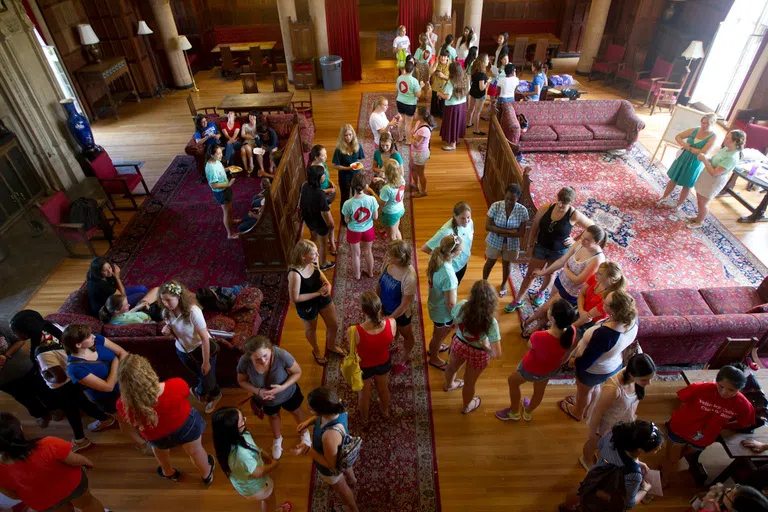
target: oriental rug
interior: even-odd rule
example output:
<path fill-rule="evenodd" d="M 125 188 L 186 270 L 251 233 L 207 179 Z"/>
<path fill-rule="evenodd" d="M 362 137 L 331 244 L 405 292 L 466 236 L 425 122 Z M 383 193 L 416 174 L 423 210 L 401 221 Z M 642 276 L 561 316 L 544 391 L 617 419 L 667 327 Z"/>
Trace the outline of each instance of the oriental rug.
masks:
<path fill-rule="evenodd" d="M 222 223 L 222 209 L 213 197 L 210 187 L 201 181 L 193 156 L 179 154 L 171 163 L 106 257 L 120 267 L 125 285 L 143 284 L 149 287 L 157 286 L 170 279 L 178 280 L 193 291 L 204 285 L 246 285 L 258 287 L 265 295 L 259 312 L 263 320 L 259 333 L 278 344 L 289 303 L 286 272 L 263 273 L 250 277 L 246 275 L 244 255 L 239 240 L 228 240 Z M 259 179 L 243 177 L 233 185 L 233 218 L 243 217 L 250 207 L 251 199 L 260 189 Z"/>
<path fill-rule="evenodd" d="M 426 363 L 425 334 L 421 312 L 421 297 L 417 294 L 414 306 L 413 328 L 416 341 L 412 354 L 412 362 L 404 373 L 388 377 L 391 396 L 390 419 L 384 420 L 378 410 L 378 397 L 374 391 L 368 427 L 363 428 L 357 413 L 357 394 L 346 384 L 340 371 L 341 358 L 331 358 L 325 370 L 324 385 L 338 392 L 348 406 L 350 434 L 363 438 L 361 455 L 354 468 L 359 483 L 353 488 L 360 511 L 432 512 L 440 509 L 436 454 L 431 409 L 430 389 Z M 362 320 L 359 297 L 365 290 L 375 290 L 377 278 L 364 277 L 359 282 L 353 278 L 349 245 L 345 241 L 345 230 L 341 229 L 333 294 L 340 322 L 339 341 L 348 349 L 347 329 Z M 374 100 L 382 93 L 363 93 L 361 110 L 358 122 L 358 133 L 366 155 L 365 170 L 372 168 L 373 141 L 368 122 Z M 339 496 L 313 472 L 310 494 L 309 510 L 313 512 L 329 512 L 340 504 Z M 414 241 L 414 220 L 410 194 L 406 194 L 406 212 L 401 221 L 400 230 L 405 240 Z M 385 256 L 386 238 L 382 227 L 377 225 L 374 246 L 375 268 L 379 271 Z M 384 94 L 389 100 L 390 110 L 387 114 L 390 118 L 396 113 L 395 94 Z M 408 183 L 409 154 L 407 148 L 402 154 Z"/>
<path fill-rule="evenodd" d="M 394 30 L 387 31 L 376 31 L 376 60 L 396 60 L 393 51 L 393 42 L 397 34 Z"/>

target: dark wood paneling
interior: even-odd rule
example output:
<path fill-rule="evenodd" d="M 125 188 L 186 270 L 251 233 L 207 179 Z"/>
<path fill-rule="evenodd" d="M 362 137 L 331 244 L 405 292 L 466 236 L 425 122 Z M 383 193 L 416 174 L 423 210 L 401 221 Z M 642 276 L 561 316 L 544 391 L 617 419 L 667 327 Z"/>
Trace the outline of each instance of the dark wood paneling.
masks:
<path fill-rule="evenodd" d="M 276 0 L 208 0 L 207 4 L 210 11 L 210 17 L 211 21 L 214 26 L 240 26 L 266 24 L 278 24 L 279 22 Z"/>
<path fill-rule="evenodd" d="M 579 53 L 581 50 L 584 33 L 591 3 L 591 0 L 566 0 L 562 15 L 560 34 L 560 38 L 563 42 L 560 48 L 560 52 L 571 53 Z"/>

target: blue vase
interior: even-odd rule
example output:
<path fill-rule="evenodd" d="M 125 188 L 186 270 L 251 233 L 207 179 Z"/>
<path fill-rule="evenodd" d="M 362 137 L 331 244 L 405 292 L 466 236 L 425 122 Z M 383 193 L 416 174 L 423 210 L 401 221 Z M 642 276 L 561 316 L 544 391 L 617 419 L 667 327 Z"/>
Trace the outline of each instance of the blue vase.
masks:
<path fill-rule="evenodd" d="M 88 151 L 92 150 L 96 147 L 92 131 L 87 118 L 78 112 L 75 107 L 74 103 L 72 99 L 66 99 L 60 101 L 67 113 L 68 118 L 67 123 L 68 128 L 83 151 Z"/>

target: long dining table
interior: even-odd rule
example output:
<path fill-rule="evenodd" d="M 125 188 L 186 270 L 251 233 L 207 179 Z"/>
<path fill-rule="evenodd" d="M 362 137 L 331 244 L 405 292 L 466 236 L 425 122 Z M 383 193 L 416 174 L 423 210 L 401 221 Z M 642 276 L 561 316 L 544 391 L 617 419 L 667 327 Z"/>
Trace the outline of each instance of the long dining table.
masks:
<path fill-rule="evenodd" d="M 224 96 L 217 108 L 226 112 L 231 111 L 238 112 L 261 111 L 282 111 L 291 107 L 294 92 L 283 92 L 279 93 L 262 93 L 232 94 Z"/>

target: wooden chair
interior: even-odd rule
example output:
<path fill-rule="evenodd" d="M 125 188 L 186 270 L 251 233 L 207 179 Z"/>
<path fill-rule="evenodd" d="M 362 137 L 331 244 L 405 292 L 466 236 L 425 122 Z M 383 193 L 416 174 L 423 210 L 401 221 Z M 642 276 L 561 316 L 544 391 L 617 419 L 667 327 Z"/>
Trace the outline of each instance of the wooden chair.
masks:
<path fill-rule="evenodd" d="M 101 226 L 97 226 L 87 229 L 80 223 L 69 223 L 68 220 L 71 207 L 71 203 L 64 192 L 59 191 L 46 201 L 38 205 L 41 213 L 62 242 L 71 257 L 86 258 L 96 257 L 97 254 L 91 242 L 92 239 L 97 238 L 97 233 L 101 231 L 111 247 L 112 243 L 111 239 L 104 234 Z M 85 243 L 88 247 L 91 254 L 79 254 L 75 253 L 71 244 L 80 242 Z"/>
<path fill-rule="evenodd" d="M 592 76 L 595 72 L 603 74 L 606 81 L 611 73 L 615 74 L 618 70 L 619 66 L 623 59 L 627 48 L 624 46 L 613 44 L 609 44 L 604 54 L 594 58 L 592 66 L 587 80 L 592 81 Z"/>
<path fill-rule="evenodd" d="M 190 93 L 187 98 L 187 102 L 190 113 L 194 119 L 201 111 L 206 115 L 218 115 L 215 107 L 206 107 L 196 108 L 193 98 Z"/>
<path fill-rule="evenodd" d="M 526 60 L 524 66 L 527 65 L 532 69 L 534 61 L 546 62 L 549 43 L 549 39 L 542 39 L 537 40 L 533 56 L 532 56 L 531 60 Z"/>
<path fill-rule="evenodd" d="M 249 52 L 249 60 L 248 64 L 251 72 L 256 74 L 258 78 L 262 78 L 268 75 L 270 71 L 269 70 L 270 65 L 268 59 L 262 55 L 263 53 L 260 47 L 256 46 L 257 47 L 250 47 Z"/>
<path fill-rule="evenodd" d="M 229 46 L 223 46 L 219 49 L 221 50 L 222 70 L 222 76 L 226 76 L 233 75 L 237 72 L 238 73 L 242 72 L 243 64 L 240 60 L 234 57 Z"/>
<path fill-rule="evenodd" d="M 241 78 L 243 91 L 242 92 L 243 94 L 254 93 L 259 93 L 258 85 L 257 80 L 257 75 L 254 73 L 241 73 Z"/>
<path fill-rule="evenodd" d="M 273 92 L 277 93 L 280 92 L 288 92 L 288 84 L 287 73 L 282 71 L 275 71 L 271 73 L 273 84 Z"/>
<path fill-rule="evenodd" d="M 114 164 L 106 151 L 102 151 L 93 161 L 88 162 L 89 166 L 97 178 L 104 189 L 113 209 L 117 209 L 112 194 L 122 194 L 130 199 L 134 210 L 138 210 L 138 206 L 135 199 L 133 192 L 139 184 L 143 185 L 146 195 L 151 194 L 138 165 L 134 164 Z M 134 172 L 124 173 L 118 173 L 117 167 L 124 168 L 134 168 Z"/>
<path fill-rule="evenodd" d="M 758 338 L 754 337 L 747 339 L 738 339 L 727 337 L 715 354 L 705 366 L 704 369 L 719 369 L 730 364 L 744 362 L 749 355 L 750 357 L 756 348 L 759 342 Z"/>
<path fill-rule="evenodd" d="M 667 107 L 671 115 L 676 106 L 684 86 L 685 80 L 681 81 L 680 83 L 674 82 L 660 81 L 656 83 L 656 88 L 651 93 L 651 108 L 650 115 L 652 116 L 656 108 Z"/>
<path fill-rule="evenodd" d="M 630 84 L 633 82 L 636 72 L 642 69 L 647 55 L 647 48 L 640 47 L 636 49 L 624 62 L 620 63 L 614 75 L 613 84 L 615 84 L 617 80 L 622 80 L 626 81 Z"/>
<path fill-rule="evenodd" d="M 631 99 L 636 89 L 647 91 L 647 95 L 643 105 L 649 104 L 651 94 L 655 92 L 658 88 L 658 83 L 664 81 L 668 81 L 673 69 L 674 63 L 657 58 L 654 63 L 652 69 L 636 71 L 632 85 L 629 92 L 628 99 Z"/>
<path fill-rule="evenodd" d="M 298 115 L 303 115 L 314 124 L 313 111 L 312 93 L 310 89 L 309 94 L 309 100 L 297 100 L 291 102 L 293 109 Z"/>
<path fill-rule="evenodd" d="M 509 61 L 512 64 L 518 69 L 521 70 L 521 75 L 526 62 L 526 56 L 528 44 L 528 38 L 524 37 L 517 37 L 515 41 L 512 54 Z"/>

